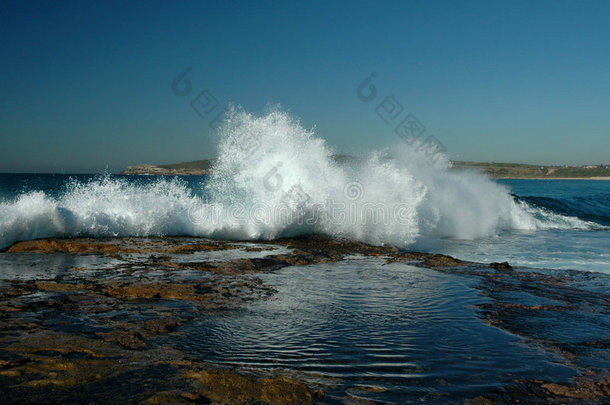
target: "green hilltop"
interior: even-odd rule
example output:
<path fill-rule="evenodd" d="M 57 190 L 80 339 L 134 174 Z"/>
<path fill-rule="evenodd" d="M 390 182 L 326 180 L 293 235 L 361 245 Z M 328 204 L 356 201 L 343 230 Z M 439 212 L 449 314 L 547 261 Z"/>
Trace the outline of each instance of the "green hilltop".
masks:
<path fill-rule="evenodd" d="M 511 163 L 453 161 L 452 170 L 475 170 L 485 173 L 493 178 L 501 178 L 574 179 L 580 179 L 610 177 L 610 165 L 566 166 L 547 166 Z M 120 174 L 151 175 L 203 175 L 208 174 L 214 163 L 215 159 L 200 160 L 161 165 L 153 165 L 147 164 L 130 166 Z M 346 155 L 335 155 L 334 160 L 340 164 L 356 164 L 363 161 L 363 158 Z"/>

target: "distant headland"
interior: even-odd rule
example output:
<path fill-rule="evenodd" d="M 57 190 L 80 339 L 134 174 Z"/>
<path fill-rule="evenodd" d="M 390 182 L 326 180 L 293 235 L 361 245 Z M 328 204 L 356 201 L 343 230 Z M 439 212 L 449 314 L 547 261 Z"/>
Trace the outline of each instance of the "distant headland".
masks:
<path fill-rule="evenodd" d="M 483 172 L 493 178 L 518 179 L 583 179 L 610 180 L 610 165 L 601 164 L 597 165 L 573 166 L 547 166 L 511 163 L 453 161 L 452 170 L 475 170 Z M 130 167 L 118 174 L 125 175 L 208 175 L 214 163 L 215 159 L 202 160 L 164 165 L 141 164 Z M 335 155 L 335 160 L 340 163 L 361 161 L 362 158 L 345 155 Z"/>
<path fill-rule="evenodd" d="M 127 169 L 118 174 L 125 175 L 208 175 L 211 167 L 215 159 L 209 159 L 207 160 L 201 160 L 189 162 L 182 162 L 174 164 L 164 165 L 141 164 L 127 167 Z"/>

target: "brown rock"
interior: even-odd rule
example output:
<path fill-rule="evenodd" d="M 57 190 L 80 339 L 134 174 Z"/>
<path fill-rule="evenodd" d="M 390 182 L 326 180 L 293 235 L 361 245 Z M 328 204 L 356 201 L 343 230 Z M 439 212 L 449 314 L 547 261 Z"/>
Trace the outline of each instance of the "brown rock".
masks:
<path fill-rule="evenodd" d="M 193 300 L 202 299 L 195 294 L 194 286 L 187 284 L 161 283 L 135 283 L 124 285 L 109 285 L 104 288 L 104 292 L 109 296 L 116 298 L 141 299 L 172 299 Z"/>
<path fill-rule="evenodd" d="M 493 268 L 497 270 L 512 270 L 512 266 L 506 261 L 502 262 L 493 262 L 489 264 L 489 267 Z"/>
<path fill-rule="evenodd" d="M 191 370 L 186 373 L 186 377 L 199 381 L 204 387 L 200 394 L 214 402 L 226 404 L 239 404 L 257 402 L 261 402 L 273 404 L 311 404 L 315 395 L 302 383 L 282 376 L 257 379 L 251 376 L 242 375 L 229 370 L 219 369 L 198 371 Z"/>
<path fill-rule="evenodd" d="M 464 401 L 464 405 L 493 405 L 496 403 L 489 399 L 482 396 L 477 396 L 477 397 L 470 399 L 468 399 Z"/>
<path fill-rule="evenodd" d="M 212 402 L 206 397 L 198 393 L 181 393 L 180 397 L 187 400 L 188 401 L 199 404 L 209 404 Z"/>
<path fill-rule="evenodd" d="M 102 254 L 115 255 L 119 253 L 135 253 L 137 250 L 109 243 L 103 243 L 96 241 L 75 240 L 75 241 L 56 239 L 44 239 L 42 240 L 36 240 L 19 242 L 10 247 L 7 252 L 11 253 L 18 252 L 27 252 L 50 253 L 60 252 L 67 253 L 83 253 Z"/>
<path fill-rule="evenodd" d="M 36 281 L 36 287 L 40 290 L 54 292 L 64 292 L 77 291 L 86 289 L 85 285 L 79 283 L 75 284 L 71 283 L 60 283 L 52 281 Z"/>
<path fill-rule="evenodd" d="M 121 331 L 115 330 L 110 332 L 98 333 L 96 334 L 101 337 L 107 342 L 113 342 L 118 344 L 124 348 L 132 350 L 140 350 L 146 348 L 146 344 L 134 333 L 126 331 Z"/>
<path fill-rule="evenodd" d="M 154 319 L 142 322 L 142 327 L 146 330 L 150 332 L 161 334 L 170 332 L 174 330 L 182 324 L 179 320 L 170 318 L 161 318 L 157 319 Z"/>
<path fill-rule="evenodd" d="M 394 255 L 392 261 L 398 260 L 401 261 L 405 261 L 420 262 L 423 266 L 428 267 L 435 268 L 454 267 L 466 265 L 468 263 L 450 256 L 439 254 L 434 254 L 415 252 L 405 252 L 398 255 Z"/>

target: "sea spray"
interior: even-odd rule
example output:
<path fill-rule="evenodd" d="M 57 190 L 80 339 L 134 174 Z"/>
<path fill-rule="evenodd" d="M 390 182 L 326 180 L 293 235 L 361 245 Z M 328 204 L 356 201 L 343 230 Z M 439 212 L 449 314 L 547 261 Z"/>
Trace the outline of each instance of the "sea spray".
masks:
<path fill-rule="evenodd" d="M 25 192 L 13 200 L 0 202 L 0 248 L 6 248 L 16 241 L 47 237 L 106 236 L 150 236 L 183 235 L 233 239 L 266 239 L 315 233 L 379 244 L 388 243 L 403 247 L 415 244 L 433 244 L 440 238 L 481 238 L 509 230 L 564 229 L 591 229 L 599 225 L 535 207 L 523 201 L 515 201 L 507 189 L 479 173 L 450 171 L 450 163 L 444 155 L 432 164 L 417 149 L 403 144 L 387 152 L 374 152 L 367 158 L 338 163 L 326 143 L 288 114 L 278 109 L 261 116 L 255 116 L 239 108 L 231 108 L 220 129 L 218 158 L 209 177 L 196 186 L 178 178 L 158 178 L 152 181 L 107 175 L 88 181 L 71 180 L 62 194 L 52 197 L 40 191 Z"/>
<path fill-rule="evenodd" d="M 0 248 L 5 248 L 16 241 L 50 237 L 74 237 L 81 236 L 104 237 L 128 236 L 169 235 L 195 235 L 194 226 L 188 217 L 188 208 L 196 199 L 185 183 L 177 179 L 160 179 L 152 183 L 140 184 L 125 178 L 115 178 L 108 175 L 86 182 L 72 181 L 67 185 L 66 190 L 60 197 L 52 198 L 39 191 L 34 191 L 22 194 L 15 201 L 0 203 Z"/>
<path fill-rule="evenodd" d="M 266 239 L 309 233 L 321 233 L 336 237 L 345 237 L 376 244 L 385 243 L 406 246 L 415 242 L 432 243 L 442 237 L 473 239 L 493 235 L 504 230 L 532 230 L 551 227 L 581 227 L 585 230 L 592 225 L 576 218 L 560 216 L 552 218 L 525 204 L 515 202 L 508 189 L 478 173 L 449 171 L 451 164 L 444 155 L 432 164 L 417 148 L 403 145 L 392 149 L 392 154 L 375 152 L 367 159 L 356 159 L 341 165 L 335 162 L 329 147 L 311 131 L 306 130 L 291 116 L 277 109 L 258 117 L 234 107 L 229 113 L 219 135 L 219 156 L 204 194 L 208 200 L 200 205 L 199 230 L 202 234 L 225 238 Z"/>
<path fill-rule="evenodd" d="M 332 153 L 323 140 L 301 127 L 298 122 L 284 112 L 276 110 L 258 118 L 240 109 L 232 109 L 220 131 L 219 156 L 204 193 L 209 199 L 210 212 L 216 212 L 219 205 L 234 212 L 234 205 L 239 204 L 240 216 L 230 221 L 214 224 L 202 220 L 201 229 L 204 233 L 236 238 L 273 238 L 315 232 L 378 243 L 388 242 L 402 245 L 414 242 L 418 233 L 416 208 L 425 194 L 424 187 L 405 172 L 399 173 L 391 167 L 391 163 L 381 163 L 373 156 L 368 164 L 357 169 L 340 166 L 332 159 Z M 255 151 L 250 145 L 256 145 Z"/>

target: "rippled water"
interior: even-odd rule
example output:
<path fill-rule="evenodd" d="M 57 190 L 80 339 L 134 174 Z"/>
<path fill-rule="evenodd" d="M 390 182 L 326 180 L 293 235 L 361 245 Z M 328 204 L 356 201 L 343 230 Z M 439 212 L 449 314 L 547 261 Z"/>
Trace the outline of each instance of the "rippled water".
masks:
<path fill-rule="evenodd" d="M 455 276 L 410 266 L 387 264 L 381 259 L 354 258 L 338 264 L 287 268 L 261 277 L 279 292 L 270 300 L 254 303 L 235 314 L 225 317 L 208 318 L 191 324 L 177 345 L 196 358 L 221 364 L 249 368 L 294 370 L 306 378 L 330 384 L 324 403 L 340 403 L 364 399 L 385 403 L 426 402 L 437 403 L 457 402 L 496 389 L 518 378 L 547 378 L 557 381 L 574 375 L 572 369 L 553 363 L 554 358 L 548 353 L 523 345 L 517 337 L 485 324 L 477 314 L 476 305 L 487 301 L 473 287 L 477 280 L 462 276 Z"/>

